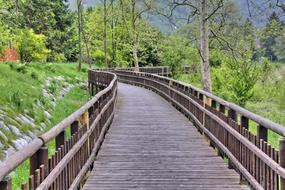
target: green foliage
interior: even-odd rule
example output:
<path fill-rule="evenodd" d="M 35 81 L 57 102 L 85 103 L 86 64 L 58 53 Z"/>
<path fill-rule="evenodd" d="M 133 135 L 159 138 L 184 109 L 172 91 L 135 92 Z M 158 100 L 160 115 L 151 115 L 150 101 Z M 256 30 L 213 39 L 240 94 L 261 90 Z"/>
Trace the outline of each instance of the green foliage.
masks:
<path fill-rule="evenodd" d="M 234 102 L 242 106 L 245 106 L 246 102 L 250 100 L 254 93 L 253 89 L 259 78 L 259 70 L 257 70 L 256 64 L 249 59 L 250 54 L 245 54 L 244 57 L 238 59 L 230 58 L 226 58 L 222 60 L 222 64 L 221 68 L 213 69 L 213 88 L 215 93 L 224 98 Z"/>
<path fill-rule="evenodd" d="M 15 69 L 16 69 L 17 72 L 25 74 L 26 72 L 27 74 L 27 71 L 26 64 L 18 64 Z"/>
<path fill-rule="evenodd" d="M 198 51 L 190 44 L 188 40 L 178 35 L 173 35 L 163 39 L 162 43 L 160 45 L 159 49 L 161 62 L 165 65 L 169 66 L 174 77 L 176 77 L 180 72 L 183 65 L 190 65 L 199 63 L 200 58 L 199 57 Z M 198 68 L 197 70 L 193 73 L 198 72 Z"/>
<path fill-rule="evenodd" d="M 263 51 L 263 55 L 272 61 L 276 61 L 279 59 L 283 59 L 282 52 L 280 55 L 280 50 L 281 52 L 283 47 L 280 43 L 280 42 L 278 42 L 284 33 L 284 27 L 282 23 L 278 17 L 275 12 L 270 16 L 270 17 L 267 24 L 264 28 L 261 29 L 260 34 L 260 38 L 261 46 Z M 281 43 L 282 43 L 282 39 L 281 38 Z M 279 58 L 277 56 L 278 53 Z"/>
<path fill-rule="evenodd" d="M 22 106 L 22 103 L 23 99 L 22 101 L 20 93 L 21 92 L 17 91 L 13 93 L 12 94 L 10 98 L 10 103 L 11 103 L 17 107 L 19 110 Z"/>
<path fill-rule="evenodd" d="M 95 51 L 94 49 L 94 53 L 93 51 L 91 56 L 92 58 L 95 62 L 95 64 L 102 65 L 104 64 L 105 56 L 104 52 L 98 49 L 96 49 Z M 110 60 L 110 59 L 111 58 L 107 59 Z"/>
<path fill-rule="evenodd" d="M 18 48 L 22 62 L 30 62 L 34 61 L 41 62 L 45 62 L 50 51 L 46 48 L 45 43 L 45 36 L 40 34 L 35 34 L 33 30 L 31 29 L 27 30 L 24 30 L 20 31 L 19 37 Z"/>
<path fill-rule="evenodd" d="M 31 77 L 36 80 L 40 79 L 39 78 L 39 74 L 38 76 L 37 72 L 33 71 L 31 74 Z"/>
<path fill-rule="evenodd" d="M 45 44 L 47 48 L 51 51 L 48 57 L 48 61 L 65 61 L 63 60 L 75 61 L 76 41 L 74 37 L 76 32 L 74 27 L 72 27 L 75 20 L 73 15 L 70 11 L 66 0 L 56 0 L 52 1 L 48 0 L 25 0 L 19 10 L 22 15 L 21 21 L 22 25 L 26 28 L 30 28 L 34 30 L 36 34 L 43 34 L 46 38 Z"/>

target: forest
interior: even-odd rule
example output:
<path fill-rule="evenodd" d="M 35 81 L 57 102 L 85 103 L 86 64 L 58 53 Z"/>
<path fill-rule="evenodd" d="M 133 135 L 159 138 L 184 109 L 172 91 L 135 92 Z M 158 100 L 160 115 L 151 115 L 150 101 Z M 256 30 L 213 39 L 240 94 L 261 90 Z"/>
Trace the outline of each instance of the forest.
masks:
<path fill-rule="evenodd" d="M 0 31 L 1 35 L 0 42 L 0 52 L 5 53 L 5 49 L 10 48 L 18 52 L 20 62 L 23 66 L 33 62 L 40 63 L 56 63 L 79 62 L 78 68 L 80 71 L 82 63 L 98 67 L 115 67 L 163 65 L 170 66 L 174 77 L 196 85 L 202 87 L 202 80 L 200 58 L 201 52 L 200 47 L 200 8 L 199 2 L 187 3 L 180 1 L 122 0 L 103 0 L 93 4 L 93 6 L 86 4 L 82 0 L 74 1 L 76 7 L 70 8 L 68 1 L 57 0 L 53 1 L 47 0 L 1 0 L 0 5 Z M 283 63 L 285 59 L 284 52 L 284 6 L 281 2 L 273 0 L 258 6 L 250 2 L 247 7 L 251 16 L 244 16 L 238 1 L 230 0 L 214 0 L 207 8 L 210 16 L 207 20 L 209 25 L 209 63 L 211 70 L 212 91 L 221 97 L 243 106 L 247 106 L 254 111 L 259 111 L 263 109 L 274 109 L 277 122 L 285 123 L 278 112 L 285 112 L 282 103 L 285 97 L 284 84 L 284 68 Z M 183 75 L 181 68 L 186 65 L 191 66 L 191 74 Z M 256 20 L 260 17 L 264 18 L 262 21 Z"/>
<path fill-rule="evenodd" d="M 0 160 L 5 160 L 11 153 L 22 148 L 36 136 L 48 130 L 85 103 L 90 99 L 85 81 L 88 69 L 95 68 L 119 68 L 134 67 L 137 72 L 138 67 L 153 66 L 168 66 L 174 79 L 188 83 L 236 104 L 284 126 L 285 120 L 285 1 L 273 0 L 263 0 L 259 1 L 247 0 L 101 0 L 94 1 L 73 0 L 0 0 Z M 16 173 L 14 187 L 19 187 L 23 177 L 23 173 L 27 173 L 28 164 L 24 163 Z M 274 148 L 278 147 L 279 137 L 269 134 L 269 142 Z M 54 151 L 54 143 L 50 147 L 49 151 Z M 257 133 L 253 127 L 250 132 Z M 186 73 L 185 68 L 190 69 Z"/>
<path fill-rule="evenodd" d="M 269 1 L 260 7 L 252 3 L 248 3 L 248 12 L 254 16 L 244 16 L 238 1 L 230 0 L 215 0 L 205 7 L 208 12 L 207 25 L 208 31 L 207 35 L 208 49 L 200 48 L 202 42 L 200 29 L 201 19 L 200 2 L 171 1 L 131 0 L 102 0 L 92 5 L 86 4 L 81 0 L 73 2 L 77 7 L 71 8 L 68 1 L 58 0 L 0 0 L 0 49 L 3 63 L 8 50 L 14 50 L 18 58 L 17 64 L 9 63 L 11 67 L 21 72 L 35 64 L 44 65 L 48 63 L 76 63 L 79 71 L 87 67 L 170 66 L 173 77 L 205 89 L 205 75 L 208 82 L 208 90 L 221 97 L 270 118 L 279 123 L 284 123 L 285 78 L 284 55 L 285 43 L 284 6 L 281 2 Z M 183 66 L 190 66 L 190 74 L 183 73 Z M 38 78 L 37 69 L 32 69 L 33 78 Z M 201 57 L 203 57 L 202 61 L 209 65 L 209 70 L 201 64 Z M 264 18 L 262 21 L 256 20 L 260 17 Z"/>

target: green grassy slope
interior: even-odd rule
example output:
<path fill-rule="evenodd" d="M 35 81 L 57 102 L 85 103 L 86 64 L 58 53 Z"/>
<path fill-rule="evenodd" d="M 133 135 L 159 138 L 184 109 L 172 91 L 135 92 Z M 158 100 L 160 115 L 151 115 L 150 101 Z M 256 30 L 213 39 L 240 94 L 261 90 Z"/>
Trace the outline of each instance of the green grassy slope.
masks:
<path fill-rule="evenodd" d="M 8 64 L 0 63 L 0 148 L 0 158 L 22 147 L 38 134 L 42 133 L 50 128 L 84 104 L 89 98 L 86 88 L 87 69 L 86 67 L 80 72 L 76 72 L 76 64 L 36 64 L 36 63 L 27 65 L 13 64 Z"/>

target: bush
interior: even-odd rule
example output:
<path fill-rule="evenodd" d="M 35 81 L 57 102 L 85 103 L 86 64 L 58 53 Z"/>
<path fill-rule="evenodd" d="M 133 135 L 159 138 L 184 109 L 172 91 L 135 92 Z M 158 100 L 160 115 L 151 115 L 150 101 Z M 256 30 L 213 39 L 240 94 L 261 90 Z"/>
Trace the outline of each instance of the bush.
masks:
<path fill-rule="evenodd" d="M 9 66 L 11 70 L 16 70 L 17 66 L 17 63 L 13 62 L 9 63 Z"/>
<path fill-rule="evenodd" d="M 36 80 L 40 79 L 39 78 L 38 72 L 37 74 L 34 70 L 31 74 L 31 77 Z"/>
<path fill-rule="evenodd" d="M 54 73 L 56 72 L 56 68 L 55 67 L 51 67 L 50 70 L 53 74 Z"/>
<path fill-rule="evenodd" d="M 46 37 L 44 35 L 40 34 L 35 34 L 33 30 L 31 29 L 25 29 L 20 32 L 19 37 L 18 48 L 21 60 L 21 62 L 33 62 L 31 61 L 40 62 L 45 62 L 50 51 L 46 48 L 45 41 Z"/>
<path fill-rule="evenodd" d="M 254 94 L 254 88 L 259 78 L 260 72 L 256 69 L 256 64 L 249 59 L 245 59 L 239 58 L 241 59 L 236 60 L 232 58 L 228 58 L 223 61 L 221 68 L 213 69 L 212 75 L 213 79 L 213 88 L 215 93 L 220 96 L 242 106 L 245 106 L 246 102 L 252 98 Z"/>
<path fill-rule="evenodd" d="M 17 64 L 16 71 L 24 74 L 28 72 L 27 71 L 26 64 L 19 64 L 18 66 Z"/>
<path fill-rule="evenodd" d="M 68 61 L 67 60 L 64 54 L 62 53 L 58 53 L 52 52 L 49 56 L 49 61 L 60 63 Z"/>
<path fill-rule="evenodd" d="M 94 61 L 95 59 L 96 64 L 101 65 L 103 65 L 105 60 L 105 56 L 104 52 L 98 49 L 96 50 L 93 52 L 92 52 L 91 56 Z M 110 60 L 110 58 L 108 55 L 108 60 Z"/>
<path fill-rule="evenodd" d="M 84 67 L 80 70 L 84 73 L 87 73 L 88 69 L 89 68 Z"/>
<path fill-rule="evenodd" d="M 22 104 L 22 99 L 20 98 L 20 94 L 18 90 L 17 92 L 13 93 L 10 98 L 10 102 L 18 108 L 21 108 Z"/>

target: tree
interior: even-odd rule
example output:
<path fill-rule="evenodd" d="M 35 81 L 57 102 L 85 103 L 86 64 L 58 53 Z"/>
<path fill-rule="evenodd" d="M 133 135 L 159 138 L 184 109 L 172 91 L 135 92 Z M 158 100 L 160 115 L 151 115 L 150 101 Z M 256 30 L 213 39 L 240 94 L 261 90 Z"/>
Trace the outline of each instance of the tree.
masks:
<path fill-rule="evenodd" d="M 205 91 L 210 92 L 212 91 L 211 77 L 210 73 L 209 54 L 209 35 L 208 16 L 208 9 L 207 0 L 202 0 L 201 3 L 201 29 L 200 33 L 201 37 L 200 41 L 200 45 L 201 67 L 202 78 L 203 88 Z"/>
<path fill-rule="evenodd" d="M 73 52 L 67 49 L 71 47 L 76 47 L 75 41 L 69 39 L 73 39 L 74 33 L 74 28 L 72 28 L 74 17 L 70 11 L 68 7 L 67 0 L 56 0 L 52 1 L 48 0 L 27 0 L 22 2 L 21 6 L 18 8 L 22 15 L 20 18 L 21 28 L 32 28 L 36 34 L 44 34 L 46 37 L 46 44 L 47 48 L 51 50 L 51 52 L 48 58 L 48 61 L 54 61 L 55 58 L 60 57 L 64 57 L 70 61 L 74 60 L 74 55 L 76 52 L 76 48 L 72 48 Z"/>
<path fill-rule="evenodd" d="M 122 17 L 124 21 L 130 38 L 132 42 L 132 50 L 133 60 L 135 68 L 135 71 L 139 71 L 139 64 L 138 47 L 138 43 L 141 30 L 139 33 L 140 24 L 142 19 L 142 15 L 146 12 L 151 10 L 151 6 L 150 2 L 145 0 L 141 2 L 143 3 L 142 4 L 139 8 L 139 1 L 135 0 L 120 0 L 120 4 L 122 12 Z"/>
<path fill-rule="evenodd" d="M 261 45 L 264 51 L 264 56 L 268 58 L 272 61 L 277 61 L 278 59 L 274 51 L 274 46 L 276 45 L 278 36 L 282 36 L 283 26 L 284 28 L 283 24 L 277 16 L 275 12 L 273 12 L 268 21 L 268 22 L 263 30 L 262 28 L 260 39 Z"/>
<path fill-rule="evenodd" d="M 189 8 L 184 10 L 187 14 L 184 18 L 188 24 L 191 22 L 191 18 L 197 18 L 197 15 L 200 15 L 200 36 L 199 43 L 197 43 L 197 48 L 199 51 L 201 59 L 201 65 L 202 85 L 204 90 L 210 92 L 211 92 L 211 78 L 209 60 L 209 20 L 216 14 L 219 9 L 223 7 L 223 0 L 212 1 L 206 0 L 198 1 L 182 0 L 184 1 L 177 0 L 175 0 L 170 2 L 170 14 L 166 15 L 166 17 L 170 19 L 174 14 L 175 10 L 180 7 Z"/>
<path fill-rule="evenodd" d="M 104 47 L 105 61 L 105 65 L 106 67 L 110 66 L 108 65 L 107 50 L 107 0 L 103 0 L 103 4 L 104 10 L 103 8 L 104 12 L 103 10 L 104 14 L 103 12 L 104 16 Z"/>
<path fill-rule="evenodd" d="M 79 54 L 78 67 L 78 71 L 80 71 L 82 66 L 82 47 L 81 42 L 82 26 L 82 0 L 77 0 L 77 16 L 78 32 L 78 38 Z"/>
<path fill-rule="evenodd" d="M 250 51 L 245 51 L 241 50 L 239 58 L 234 59 L 233 57 L 223 56 L 222 63 L 221 67 L 213 69 L 214 92 L 220 96 L 228 100 L 232 101 L 241 106 L 246 106 L 247 101 L 251 99 L 254 93 L 253 89 L 258 80 L 260 75 L 259 71 L 256 66 L 256 63 L 251 60 L 252 56 Z M 242 47 L 243 42 L 239 43 Z"/>
<path fill-rule="evenodd" d="M 31 29 L 25 29 L 20 31 L 19 36 L 18 48 L 20 56 L 21 62 L 30 62 L 34 61 L 39 62 L 45 62 L 47 59 L 47 57 L 50 52 L 46 47 L 45 42 L 46 38 L 44 35 L 40 34 L 35 34 L 33 30 Z"/>

